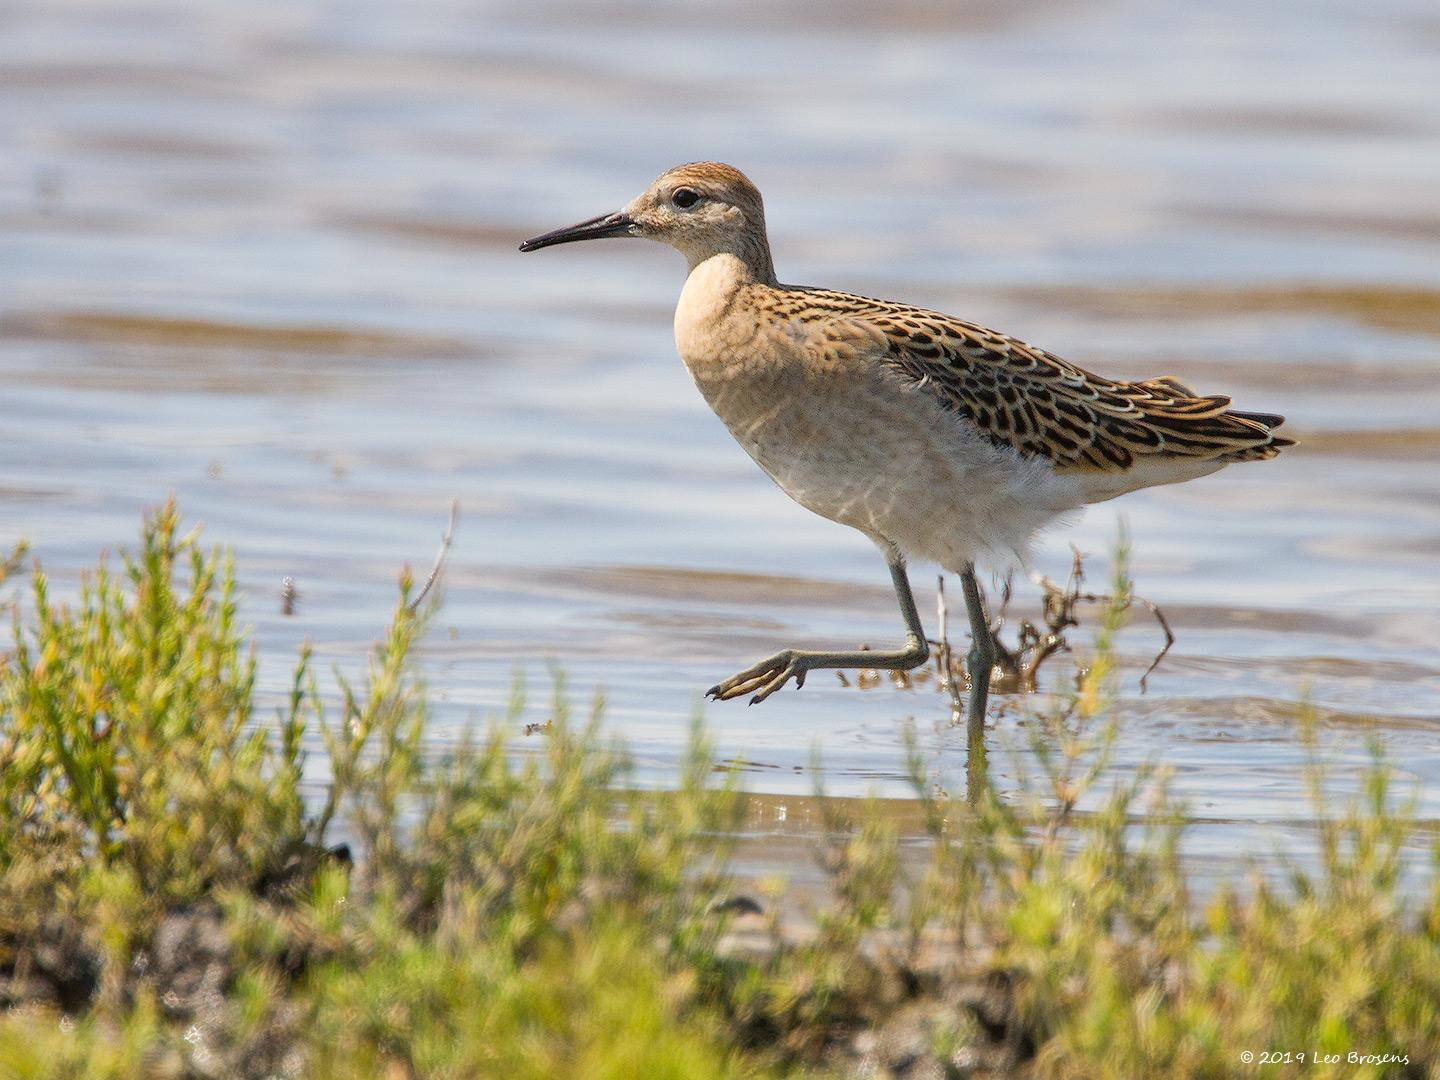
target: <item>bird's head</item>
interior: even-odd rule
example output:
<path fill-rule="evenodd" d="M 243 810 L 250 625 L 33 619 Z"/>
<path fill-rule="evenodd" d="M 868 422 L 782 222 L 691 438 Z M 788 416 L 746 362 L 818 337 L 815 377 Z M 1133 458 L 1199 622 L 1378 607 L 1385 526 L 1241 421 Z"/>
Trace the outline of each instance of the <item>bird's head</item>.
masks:
<path fill-rule="evenodd" d="M 519 246 L 522 253 L 573 241 L 621 237 L 639 237 L 667 243 L 682 253 L 692 269 L 717 254 L 737 255 L 758 277 L 773 278 L 766 234 L 763 204 L 759 191 L 742 172 L 728 165 L 711 161 L 677 166 L 660 175 L 646 190 L 621 210 L 531 238 Z"/>

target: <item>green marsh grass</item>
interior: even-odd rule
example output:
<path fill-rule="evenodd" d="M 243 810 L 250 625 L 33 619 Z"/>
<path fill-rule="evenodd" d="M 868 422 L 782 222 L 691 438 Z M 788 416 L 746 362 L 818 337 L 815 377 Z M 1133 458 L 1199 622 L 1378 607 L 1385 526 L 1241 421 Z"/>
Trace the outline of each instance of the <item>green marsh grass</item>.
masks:
<path fill-rule="evenodd" d="M 73 604 L 58 603 L 37 568 L 0 671 L 0 1077 L 537 1077 L 1033 1076 L 1037 1077 L 1440 1076 L 1440 874 L 1433 859 L 1420 889 L 1401 890 L 1402 852 L 1418 838 L 1413 804 L 1398 793 L 1378 742 L 1362 798 L 1338 812 L 1331 802 L 1313 723 L 1299 718 L 1295 736 L 1311 748 L 1319 866 L 1277 883 L 1257 874 L 1202 901 L 1194 895 L 1178 850 L 1187 822 L 1158 768 L 1114 775 L 1113 638 L 1125 613 L 1108 612 L 1071 694 L 1027 724 L 1035 768 L 1014 793 L 982 783 L 969 800 L 944 797 L 913 753 L 915 790 L 929 828 L 924 859 L 902 859 L 896 830 L 876 811 L 827 802 L 817 851 L 831 894 L 797 934 L 782 889 L 758 917 L 725 866 L 745 809 L 697 728 L 674 791 L 637 792 L 623 747 L 602 737 L 598 708 L 577 720 L 557 688 L 539 756 L 512 753 L 506 734 L 521 726 L 518 708 L 439 759 L 421 752 L 426 695 L 412 658 L 426 621 L 408 612 L 408 581 L 364 673 L 326 705 L 304 652 L 287 703 L 272 717 L 255 706 L 253 656 L 239 620 L 229 558 L 204 548 L 169 506 L 147 518 L 136 553 L 91 575 Z M 306 753 L 325 755 L 332 780 L 319 801 L 301 797 Z M 1263 1052 L 1290 1052 L 1291 1061 L 1261 1066 Z"/>

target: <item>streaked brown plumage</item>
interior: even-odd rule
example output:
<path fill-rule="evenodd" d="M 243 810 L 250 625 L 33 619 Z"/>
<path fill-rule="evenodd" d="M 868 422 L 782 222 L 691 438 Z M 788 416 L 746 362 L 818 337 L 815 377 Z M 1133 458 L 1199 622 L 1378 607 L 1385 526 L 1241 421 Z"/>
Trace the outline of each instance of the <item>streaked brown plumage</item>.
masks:
<path fill-rule="evenodd" d="M 703 161 L 671 169 L 621 211 L 526 241 L 523 251 L 581 239 L 629 236 L 665 241 L 686 256 L 690 271 L 674 317 L 677 348 L 705 398 L 742 446 L 789 495 L 815 513 L 861 530 L 885 552 L 908 631 L 906 647 L 890 652 L 807 652 L 784 650 L 711 689 L 718 699 L 753 693 L 756 702 L 815 668 L 857 666 L 903 669 L 922 664 L 929 654 L 903 567 L 906 556 L 926 558 L 962 575 L 972 631 L 971 725 L 982 718 L 994 650 L 973 574 L 973 559 L 984 553 L 1023 560 L 1032 535 L 1065 512 L 1144 487 L 1193 479 L 1237 462 L 1268 459 L 1293 442 L 1274 433 L 1281 416 L 1231 410 L 1228 396 L 1200 394 L 1170 375 L 1130 383 L 1101 377 L 1034 346 L 977 324 L 902 303 L 779 282 L 773 269 L 760 193 L 742 173 L 727 165 Z"/>
<path fill-rule="evenodd" d="M 1228 463 L 1269 459 L 1294 441 L 1271 433 L 1284 421 L 1279 415 L 1231 411 L 1229 396 L 1201 395 L 1171 375 L 1132 383 L 1105 378 L 1013 337 L 958 318 L 904 304 L 830 290 L 781 288 L 768 297 L 767 307 L 779 318 L 795 318 L 802 322 L 861 319 L 883 334 L 884 348 L 877 359 L 934 391 L 993 440 L 1027 455 L 1043 457 L 1060 470 L 1125 471 L 1144 455 L 1211 458 Z"/>

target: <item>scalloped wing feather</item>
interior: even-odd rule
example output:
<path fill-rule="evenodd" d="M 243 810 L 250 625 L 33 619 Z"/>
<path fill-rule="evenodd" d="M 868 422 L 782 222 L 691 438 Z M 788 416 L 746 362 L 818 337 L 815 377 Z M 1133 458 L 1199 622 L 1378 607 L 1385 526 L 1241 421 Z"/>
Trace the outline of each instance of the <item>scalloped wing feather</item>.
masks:
<path fill-rule="evenodd" d="M 1269 459 L 1294 441 L 1271 432 L 1284 421 L 1278 415 L 1231 411 L 1229 396 L 1200 394 L 1172 375 L 1134 382 L 1107 379 L 1017 339 L 982 326 L 925 309 L 839 292 L 805 289 L 777 293 L 777 314 L 806 323 L 824 320 L 826 337 L 837 333 L 851 340 L 860 327 L 841 325 L 858 320 L 874 337 L 878 360 L 937 394 L 948 406 L 965 415 L 997 443 L 1050 461 L 1058 471 L 1122 473 L 1133 468 L 1139 458 L 1201 460 L 1223 463 Z"/>

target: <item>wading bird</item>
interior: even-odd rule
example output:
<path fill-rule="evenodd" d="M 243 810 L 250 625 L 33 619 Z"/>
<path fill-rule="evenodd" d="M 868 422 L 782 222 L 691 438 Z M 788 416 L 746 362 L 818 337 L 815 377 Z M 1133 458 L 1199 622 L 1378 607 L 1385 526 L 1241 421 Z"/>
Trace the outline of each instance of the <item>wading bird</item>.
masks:
<path fill-rule="evenodd" d="M 1022 562 L 1036 532 L 1068 511 L 1142 488 L 1194 479 L 1236 462 L 1268 459 L 1293 442 L 1273 432 L 1284 420 L 1278 415 L 1230 410 L 1230 397 L 1200 394 L 1170 375 L 1133 383 L 1101 377 L 1022 341 L 970 322 L 902 303 L 779 282 L 773 267 L 760 192 L 741 172 L 723 163 L 701 162 L 671 168 L 624 209 L 535 237 L 519 247 L 526 252 L 574 241 L 629 237 L 667 242 L 687 259 L 689 271 L 673 320 L 677 349 L 704 397 L 744 449 L 791 498 L 822 517 L 859 529 L 877 545 L 886 558 L 907 632 L 905 647 L 891 651 L 780 651 L 708 690 L 719 701 L 749 694 L 754 705 L 792 680 L 802 687 L 808 671 L 830 668 L 913 669 L 930 654 L 906 573 L 906 558 L 924 558 L 960 575 L 971 629 L 969 714 L 972 727 L 983 719 L 995 649 L 975 579 L 974 561 L 981 556 Z"/>

